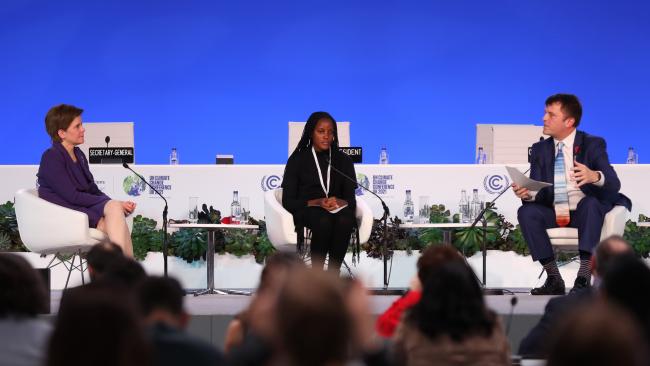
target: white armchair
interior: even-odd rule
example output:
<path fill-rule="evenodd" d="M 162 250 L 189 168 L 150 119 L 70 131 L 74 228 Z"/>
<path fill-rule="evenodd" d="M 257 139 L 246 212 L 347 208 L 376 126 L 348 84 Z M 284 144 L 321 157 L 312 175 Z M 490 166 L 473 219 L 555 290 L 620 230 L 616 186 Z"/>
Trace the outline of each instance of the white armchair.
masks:
<path fill-rule="evenodd" d="M 76 269 L 81 270 L 82 282 L 84 281 L 82 260 L 79 256 L 79 264 L 75 265 L 75 260 L 77 256 L 88 251 L 93 245 L 108 241 L 108 237 L 101 231 L 93 228 L 89 228 L 88 216 L 84 213 L 54 204 L 38 197 L 38 191 L 34 189 L 21 189 L 15 193 L 15 208 L 20 237 L 24 245 L 31 251 L 43 255 L 54 254 L 55 256 L 47 267 L 51 268 L 61 263 L 68 269 L 68 276 L 65 284 L 66 288 L 72 271 Z M 70 259 L 63 257 L 65 255 L 73 255 Z M 57 263 L 52 265 L 56 259 L 60 259 Z"/>
<path fill-rule="evenodd" d="M 278 189 L 265 192 L 265 215 L 267 231 L 271 243 L 277 248 L 285 247 L 288 245 L 296 245 L 298 241 L 292 214 L 282 206 L 282 188 Z M 366 243 L 370 236 L 374 219 L 372 211 L 366 202 L 361 197 L 356 197 L 356 214 L 359 244 Z"/>
<path fill-rule="evenodd" d="M 600 240 L 603 240 L 613 235 L 623 235 L 628 212 L 624 206 L 620 206 L 616 205 L 605 216 L 601 232 Z M 578 246 L 578 228 L 563 227 L 561 228 L 546 229 L 552 245 L 556 250 L 575 250 Z"/>

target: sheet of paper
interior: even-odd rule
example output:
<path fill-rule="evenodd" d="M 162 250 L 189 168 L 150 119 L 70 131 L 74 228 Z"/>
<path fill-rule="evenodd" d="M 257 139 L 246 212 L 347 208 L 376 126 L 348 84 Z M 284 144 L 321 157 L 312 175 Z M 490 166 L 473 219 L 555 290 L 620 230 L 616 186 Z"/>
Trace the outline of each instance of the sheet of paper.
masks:
<path fill-rule="evenodd" d="M 349 205 L 346 204 L 344 205 L 339 207 L 333 210 L 329 211 L 330 213 L 334 214 L 340 211 Z"/>
<path fill-rule="evenodd" d="M 515 167 L 505 166 L 512 181 L 518 186 L 527 188 L 530 191 L 538 191 L 546 187 L 552 186 L 552 184 L 550 183 L 533 180 L 526 176 Z"/>

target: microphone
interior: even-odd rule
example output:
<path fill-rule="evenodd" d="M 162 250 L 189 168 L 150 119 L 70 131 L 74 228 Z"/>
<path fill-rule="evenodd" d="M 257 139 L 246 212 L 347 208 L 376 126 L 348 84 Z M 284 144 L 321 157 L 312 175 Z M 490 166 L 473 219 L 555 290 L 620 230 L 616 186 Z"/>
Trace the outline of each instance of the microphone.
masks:
<path fill-rule="evenodd" d="M 333 170 L 346 179 L 352 182 L 362 188 L 366 191 L 370 193 L 379 199 L 381 203 L 384 210 L 384 214 L 388 217 L 390 216 L 390 211 L 388 207 L 382 198 L 374 192 L 368 188 L 358 183 L 356 179 L 354 179 L 334 166 L 329 159 L 326 156 L 326 160 Z"/>
<path fill-rule="evenodd" d="M 134 170 L 125 162 L 121 165 L 132 172 L 137 176 L 159 196 L 165 203 L 163 211 L 163 256 L 164 272 L 164 276 L 167 277 L 167 225 L 168 203 L 166 198 L 141 175 Z M 109 136 L 105 137 L 110 140 Z"/>
<path fill-rule="evenodd" d="M 511 309 L 510 307 L 510 312 L 508 316 L 506 331 L 506 338 L 508 337 L 511 326 L 513 316 L 514 312 L 514 308 L 515 308 L 518 302 L 518 297 L 514 296 L 510 299 Z"/>
<path fill-rule="evenodd" d="M 134 173 L 136 175 L 159 196 L 164 200 L 166 207 L 167 205 L 167 201 L 163 195 L 154 187 L 148 182 L 146 180 L 144 177 L 135 171 L 125 162 L 123 162 L 122 166 L 127 169 Z"/>
<path fill-rule="evenodd" d="M 110 140 L 110 136 L 106 136 L 105 138 L 105 142 L 107 146 L 108 147 Z"/>
<path fill-rule="evenodd" d="M 479 221 L 483 220 L 483 235 L 482 254 L 483 268 L 482 275 L 482 279 L 481 283 L 484 294 L 499 295 L 503 295 L 503 290 L 499 289 L 486 289 L 486 264 L 487 260 L 486 255 L 487 257 L 485 240 L 487 227 L 487 221 L 484 216 L 486 211 L 494 207 L 494 203 L 507 191 L 510 189 L 510 186 L 506 186 L 493 200 L 485 204 L 481 211 L 479 212 L 471 226 L 467 229 L 470 231 L 476 227 Z M 530 167 L 523 173 L 524 175 L 530 171 Z"/>
<path fill-rule="evenodd" d="M 380 220 L 383 222 L 384 230 L 382 241 L 383 273 L 383 277 L 384 283 L 383 290 L 374 292 L 375 294 L 391 295 L 395 294 L 400 295 L 404 294 L 401 290 L 394 294 L 395 291 L 388 290 L 389 278 L 388 280 L 387 257 L 387 220 L 390 215 L 390 211 L 384 200 L 377 194 L 363 185 L 358 183 L 357 180 L 351 177 L 334 166 L 329 158 L 326 157 L 326 161 L 333 170 L 341 176 L 359 186 L 377 198 L 381 203 L 384 212 Z"/>

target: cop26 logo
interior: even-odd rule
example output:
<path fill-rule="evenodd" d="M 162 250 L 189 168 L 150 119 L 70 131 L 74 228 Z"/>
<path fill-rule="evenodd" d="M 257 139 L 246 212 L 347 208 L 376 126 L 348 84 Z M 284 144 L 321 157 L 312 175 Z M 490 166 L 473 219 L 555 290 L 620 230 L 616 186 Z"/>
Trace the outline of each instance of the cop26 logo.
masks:
<path fill-rule="evenodd" d="M 486 175 L 483 182 L 485 190 L 490 194 L 497 194 L 507 188 L 510 184 L 509 177 L 506 175 L 493 174 L 495 175 Z"/>
<path fill-rule="evenodd" d="M 123 182 L 123 186 L 124 192 L 131 196 L 140 196 L 144 191 L 146 187 L 145 182 L 140 179 L 139 177 L 135 176 L 127 176 Z"/>
<path fill-rule="evenodd" d="M 271 190 L 274 190 L 280 187 L 282 182 L 282 178 L 280 176 L 276 175 L 266 175 L 262 177 L 261 182 L 261 187 L 264 192 Z"/>
<path fill-rule="evenodd" d="M 357 187 L 355 190 L 355 194 L 358 196 L 364 195 L 364 190 L 360 187 L 363 186 L 370 189 L 369 186 L 369 179 L 366 175 L 361 173 L 357 173 L 356 175 L 357 181 Z"/>

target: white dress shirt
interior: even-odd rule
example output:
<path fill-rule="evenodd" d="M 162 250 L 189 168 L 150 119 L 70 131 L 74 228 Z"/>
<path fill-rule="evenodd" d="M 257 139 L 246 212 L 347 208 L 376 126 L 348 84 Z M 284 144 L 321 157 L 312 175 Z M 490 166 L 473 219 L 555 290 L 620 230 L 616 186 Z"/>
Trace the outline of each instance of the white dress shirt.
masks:
<path fill-rule="evenodd" d="M 564 142 L 563 151 L 565 166 L 565 170 L 569 203 L 569 210 L 576 210 L 578 204 L 585 195 L 577 185 L 577 183 L 573 177 L 574 175 L 573 171 L 574 167 L 574 144 L 576 133 L 575 128 L 572 133 L 562 140 L 554 139 L 555 153 L 555 157 L 557 154 L 558 142 Z M 601 187 L 604 185 L 604 175 L 600 171 L 600 180 L 592 184 Z M 539 191 L 530 191 L 531 197 L 530 201 L 534 201 L 536 195 Z"/>

